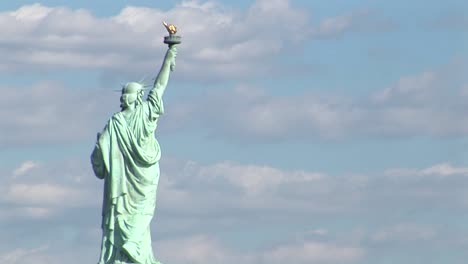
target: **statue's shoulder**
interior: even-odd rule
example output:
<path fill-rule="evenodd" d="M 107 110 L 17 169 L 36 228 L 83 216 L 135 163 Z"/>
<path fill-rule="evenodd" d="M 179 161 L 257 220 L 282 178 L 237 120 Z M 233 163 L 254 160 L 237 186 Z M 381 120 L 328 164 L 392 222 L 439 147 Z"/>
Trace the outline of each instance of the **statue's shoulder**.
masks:
<path fill-rule="evenodd" d="M 109 119 L 107 124 L 109 125 L 112 124 L 117 124 L 121 123 L 125 121 L 125 118 L 122 112 L 117 112 L 113 114 Z"/>
<path fill-rule="evenodd" d="M 123 113 L 119 111 L 120 112 L 115 112 L 109 120 L 109 121 L 112 120 L 119 119 L 123 117 Z"/>

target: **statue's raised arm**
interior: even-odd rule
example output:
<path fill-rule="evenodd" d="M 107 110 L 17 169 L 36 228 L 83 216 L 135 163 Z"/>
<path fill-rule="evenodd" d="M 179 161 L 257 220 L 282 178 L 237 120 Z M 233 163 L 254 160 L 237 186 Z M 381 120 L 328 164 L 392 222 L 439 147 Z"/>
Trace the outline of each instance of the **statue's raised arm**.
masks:
<path fill-rule="evenodd" d="M 181 37 L 176 35 L 177 31 L 177 26 L 163 22 L 163 24 L 170 35 L 164 38 L 164 43 L 168 44 L 169 47 L 164 58 L 161 68 L 155 80 L 153 87 L 148 96 L 148 101 L 153 107 L 157 112 L 158 115 L 163 113 L 164 111 L 162 100 L 162 97 L 167 86 L 169 80 L 170 72 L 175 69 L 175 61 L 177 54 L 177 50 L 176 45 L 181 43 Z"/>
<path fill-rule="evenodd" d="M 175 59 L 177 54 L 177 50 L 175 45 L 170 45 L 167 51 L 160 70 L 156 78 L 152 88 L 148 95 L 148 101 L 150 108 L 150 119 L 156 118 L 164 113 L 164 109 L 162 97 L 167 86 L 170 76 L 170 72 L 174 70 L 175 66 Z"/>
<path fill-rule="evenodd" d="M 151 96 L 153 93 L 155 97 L 156 96 L 160 99 L 161 99 L 166 88 L 169 80 L 170 74 L 170 72 L 174 70 L 175 66 L 175 59 L 177 55 L 177 49 L 175 45 L 170 45 L 168 50 L 167 51 L 160 70 L 156 78 L 148 99 L 148 100 L 152 100 Z"/>

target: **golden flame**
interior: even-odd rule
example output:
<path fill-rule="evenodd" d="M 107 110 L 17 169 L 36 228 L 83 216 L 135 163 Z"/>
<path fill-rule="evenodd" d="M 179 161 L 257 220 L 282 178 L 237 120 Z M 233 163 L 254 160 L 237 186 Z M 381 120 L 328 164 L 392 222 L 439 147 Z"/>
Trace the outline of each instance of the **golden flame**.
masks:
<path fill-rule="evenodd" d="M 163 24 L 166 28 L 170 35 L 171 34 L 175 34 L 177 31 L 177 27 L 173 24 L 168 24 L 164 21 L 163 20 Z"/>

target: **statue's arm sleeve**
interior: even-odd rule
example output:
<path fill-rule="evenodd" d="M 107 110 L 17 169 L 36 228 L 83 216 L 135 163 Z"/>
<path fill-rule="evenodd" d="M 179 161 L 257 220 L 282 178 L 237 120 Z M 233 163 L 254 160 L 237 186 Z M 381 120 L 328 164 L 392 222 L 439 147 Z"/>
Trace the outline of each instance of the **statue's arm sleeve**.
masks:
<path fill-rule="evenodd" d="M 164 107 L 162 98 L 162 94 L 160 94 L 154 89 L 149 93 L 147 102 L 148 100 L 149 113 L 150 119 L 155 119 L 164 113 Z"/>
<path fill-rule="evenodd" d="M 95 146 L 91 155 L 91 162 L 93 170 L 96 176 L 101 179 L 104 179 L 108 173 L 109 164 L 109 156 L 108 158 L 110 139 L 109 128 L 112 124 L 111 119 L 104 128 L 102 132 L 97 134 L 97 140 Z"/>
<path fill-rule="evenodd" d="M 103 158 L 102 152 L 100 148 L 98 143 L 97 143 L 91 155 L 91 161 L 93 170 L 97 178 L 103 179 L 105 176 L 105 164 Z"/>

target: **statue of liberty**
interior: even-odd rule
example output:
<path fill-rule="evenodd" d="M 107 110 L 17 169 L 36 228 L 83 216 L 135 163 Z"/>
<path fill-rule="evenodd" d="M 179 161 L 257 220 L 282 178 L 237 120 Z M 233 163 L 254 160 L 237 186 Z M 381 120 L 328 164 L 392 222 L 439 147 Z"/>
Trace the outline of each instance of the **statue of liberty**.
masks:
<path fill-rule="evenodd" d="M 161 69 L 146 100 L 143 99 L 145 85 L 138 82 L 129 82 L 123 86 L 120 99 L 121 111 L 114 114 L 107 123 L 102 132 L 98 134 L 97 142 L 91 156 L 91 161 L 94 172 L 97 177 L 104 180 L 104 192 L 102 212 L 102 228 L 103 232 L 100 258 L 98 264 L 124 264 L 128 263 L 149 264 L 159 264 L 152 252 L 151 241 L 150 224 L 154 214 L 156 202 L 156 196 L 160 172 L 159 167 L 159 161 L 161 156 L 160 147 L 154 135 L 159 117 L 164 113 L 164 109 L 162 97 L 168 82 L 170 73 L 174 68 L 177 51 L 175 44 L 180 44 L 180 37 L 175 35 L 175 26 L 170 24 L 172 32 L 168 25 L 164 23 L 171 36 L 165 38 L 165 43 L 169 44 Z"/>

